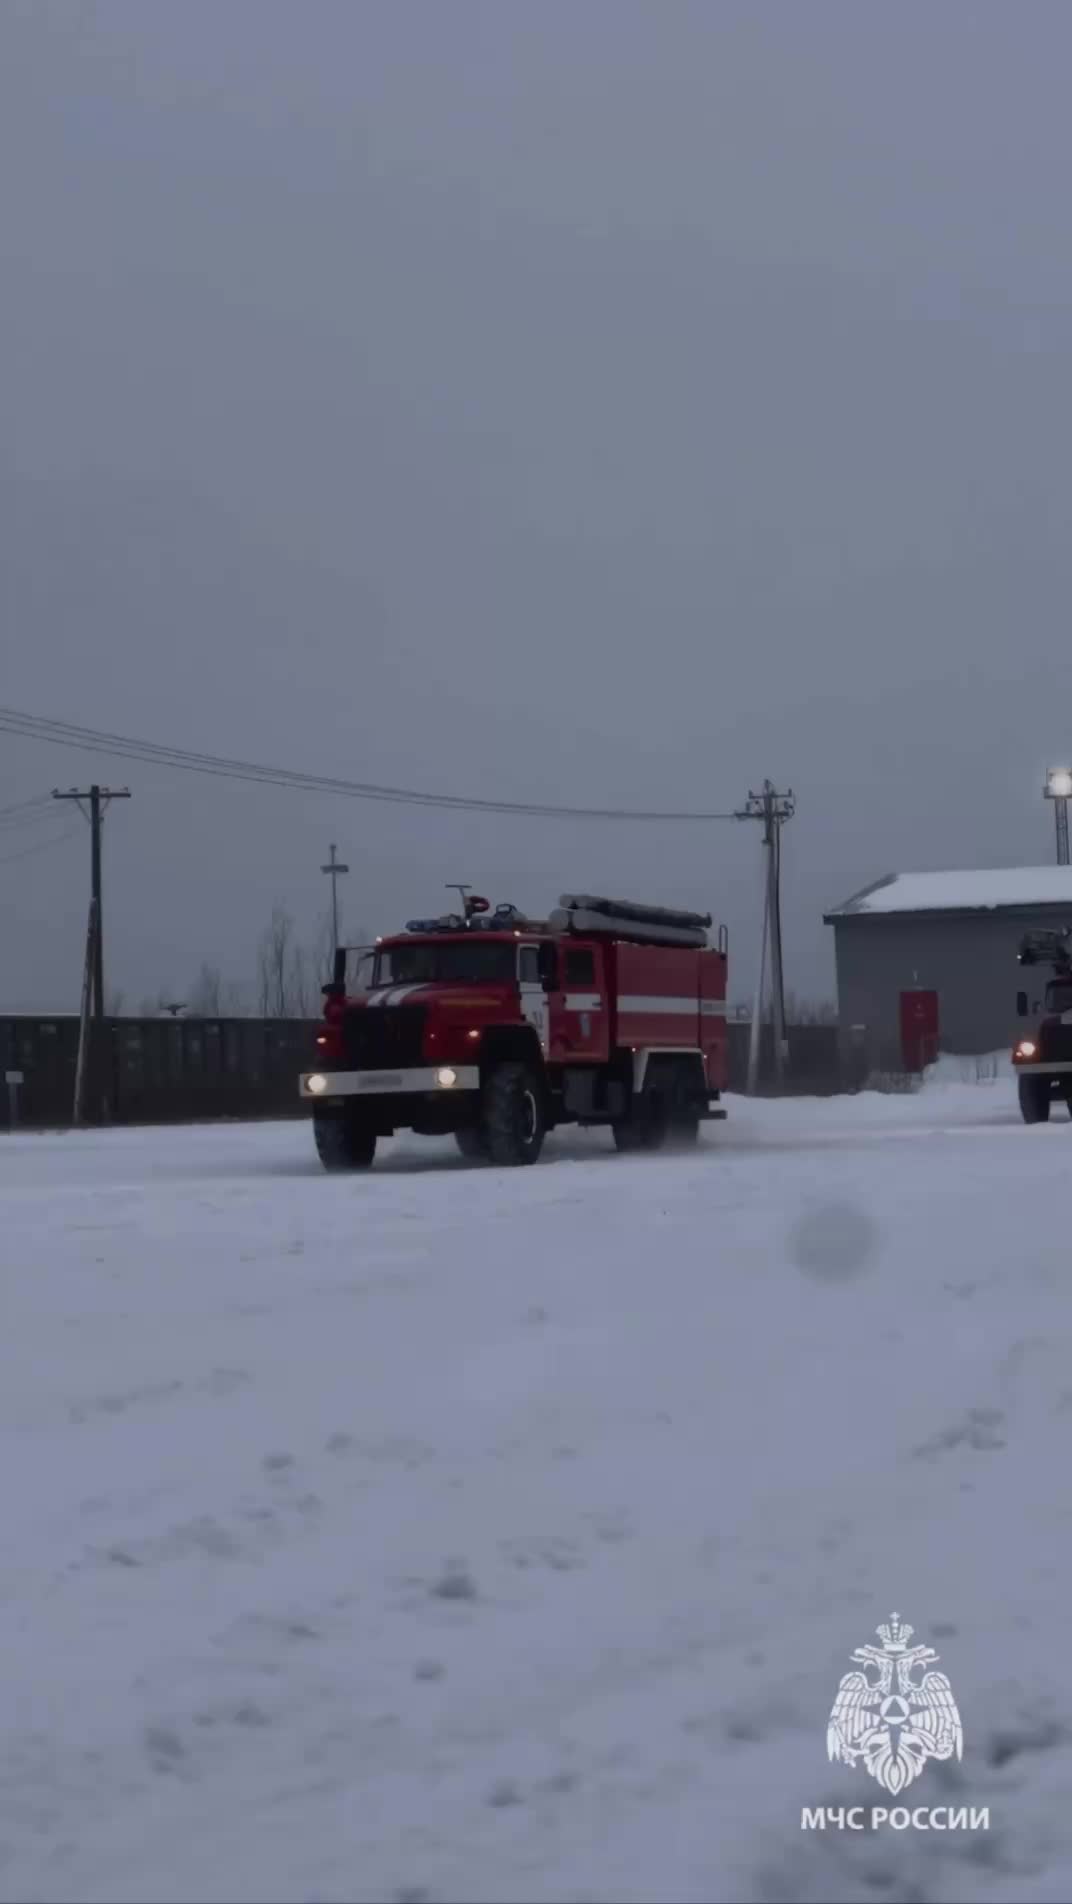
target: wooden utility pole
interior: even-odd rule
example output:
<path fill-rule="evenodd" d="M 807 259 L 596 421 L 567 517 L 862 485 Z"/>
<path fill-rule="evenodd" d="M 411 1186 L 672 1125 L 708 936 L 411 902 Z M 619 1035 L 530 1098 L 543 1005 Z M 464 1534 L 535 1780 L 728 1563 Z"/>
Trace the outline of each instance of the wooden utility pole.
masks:
<path fill-rule="evenodd" d="M 760 950 L 750 1028 L 747 1079 L 747 1094 L 755 1096 L 758 1086 L 761 1035 L 762 1029 L 764 983 L 767 954 L 770 897 L 769 881 L 765 879 L 763 919 Z"/>
<path fill-rule="evenodd" d="M 94 1040 L 94 1062 L 90 1069 L 99 1088 L 101 1115 L 106 1119 L 109 1113 L 109 1100 L 103 1031 L 105 1011 L 103 946 L 102 869 L 102 827 L 104 814 L 112 800 L 131 797 L 129 788 L 111 789 L 95 783 L 87 789 L 54 790 L 52 797 L 59 800 L 73 800 L 89 821 L 91 833 L 91 869 L 90 956 L 86 960 L 92 974 L 92 1014 L 96 1036 Z M 80 1078 L 78 1089 L 84 1102 L 84 1080 Z"/>
<path fill-rule="evenodd" d="M 128 788 L 113 789 L 94 784 L 88 789 L 54 790 L 52 798 L 63 800 L 74 800 L 85 816 L 87 801 L 91 835 L 91 895 L 95 910 L 93 972 L 93 1016 L 98 1022 L 104 1018 L 103 915 L 102 902 L 102 827 L 104 813 L 112 800 L 132 797 Z"/>
<path fill-rule="evenodd" d="M 767 853 L 764 923 L 755 1019 L 762 994 L 764 968 L 768 946 L 770 955 L 771 998 L 775 1080 L 782 1084 L 787 1054 L 780 902 L 780 859 L 781 827 L 795 813 L 795 798 L 791 790 L 779 794 L 770 780 L 765 780 L 760 794 L 749 792 L 746 807 L 735 814 L 736 818 L 762 821 L 764 828 L 763 843 Z M 749 1061 L 749 1091 L 754 1090 L 758 1065 L 758 1034 L 754 1021 Z"/>
<path fill-rule="evenodd" d="M 73 1121 L 76 1126 L 83 1124 L 85 1107 L 85 1083 L 87 1067 L 87 1053 L 91 1022 L 90 1015 L 96 942 L 96 902 L 91 898 L 88 919 L 80 1012 L 79 1035 L 74 1090 Z"/>

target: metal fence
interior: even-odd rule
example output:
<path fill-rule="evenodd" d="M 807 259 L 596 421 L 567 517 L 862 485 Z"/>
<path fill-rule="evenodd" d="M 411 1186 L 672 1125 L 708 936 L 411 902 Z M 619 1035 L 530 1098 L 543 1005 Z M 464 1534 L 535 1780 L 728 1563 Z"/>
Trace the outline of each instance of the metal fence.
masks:
<path fill-rule="evenodd" d="M 218 1117 L 301 1116 L 309 1113 L 297 1096 L 298 1074 L 313 1065 L 316 1020 L 193 1019 L 107 1020 L 92 1039 L 85 1103 L 87 1122 L 161 1122 Z M 65 1126 L 72 1120 L 79 1027 L 77 1015 L 0 1018 L 0 1071 L 20 1082 L 0 1092 L 0 1129 L 10 1126 L 12 1106 L 18 1122 L 30 1126 Z M 830 1094 L 852 1086 L 839 1067 L 837 1027 L 801 1026 L 788 1029 L 789 1059 L 781 1088 L 785 1093 Z M 749 1025 L 733 1020 L 728 1026 L 729 1089 L 743 1092 L 747 1081 Z M 765 1027 L 761 1044 L 760 1091 L 774 1090 L 770 1027 Z"/>
<path fill-rule="evenodd" d="M 787 1027 L 788 1058 L 780 1090 L 786 1095 L 831 1095 L 853 1087 L 855 1081 L 845 1076 L 840 1053 L 838 1025 L 801 1025 Z M 747 1020 L 730 1020 L 727 1026 L 728 1039 L 727 1054 L 730 1091 L 744 1092 L 747 1084 L 748 1056 L 751 1027 Z M 773 1032 L 769 1024 L 761 1027 L 758 1088 L 764 1095 L 775 1091 Z"/>
<path fill-rule="evenodd" d="M 87 1121 L 154 1122 L 220 1117 L 248 1117 L 308 1114 L 298 1097 L 298 1074 L 313 1063 L 315 1022 L 247 1019 L 106 1020 L 92 1037 L 85 1103 Z M 6 1086 L 0 1094 L 0 1127 L 9 1127 L 13 1107 L 17 1121 L 28 1126 L 68 1125 L 72 1120 L 79 1022 L 72 1016 L 0 1018 L 0 1058 Z"/>

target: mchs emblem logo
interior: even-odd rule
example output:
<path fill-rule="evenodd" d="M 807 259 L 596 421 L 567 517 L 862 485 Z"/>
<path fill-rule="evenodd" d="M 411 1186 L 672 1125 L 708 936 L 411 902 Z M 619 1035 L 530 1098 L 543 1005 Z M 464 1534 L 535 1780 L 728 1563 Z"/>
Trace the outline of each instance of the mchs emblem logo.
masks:
<path fill-rule="evenodd" d="M 917 1679 L 912 1676 L 940 1656 L 927 1646 L 909 1646 L 914 1629 L 895 1614 L 876 1630 L 883 1646 L 864 1645 L 850 1655 L 865 1669 L 847 1673 L 841 1680 L 827 1726 L 828 1758 L 852 1766 L 859 1762 L 890 1794 L 900 1794 L 914 1781 L 929 1759 L 962 1758 L 963 1736 L 959 1712 L 946 1673 L 927 1670 Z"/>

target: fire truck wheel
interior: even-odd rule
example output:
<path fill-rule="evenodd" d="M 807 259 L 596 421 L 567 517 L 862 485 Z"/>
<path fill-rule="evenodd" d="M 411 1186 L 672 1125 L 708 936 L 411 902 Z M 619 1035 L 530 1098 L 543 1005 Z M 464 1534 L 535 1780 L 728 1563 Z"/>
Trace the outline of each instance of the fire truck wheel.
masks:
<path fill-rule="evenodd" d="M 325 1169 L 335 1171 L 369 1168 L 373 1162 L 376 1146 L 376 1134 L 365 1127 L 352 1115 L 344 1111 L 341 1115 L 313 1117 L 314 1138 L 318 1155 Z"/>
<path fill-rule="evenodd" d="M 615 1122 L 612 1127 L 616 1147 L 623 1152 L 651 1152 L 661 1149 L 667 1141 L 671 1128 L 661 1098 L 655 1097 L 637 1108 L 631 1118 Z"/>
<path fill-rule="evenodd" d="M 621 1152 L 628 1153 L 636 1151 L 641 1148 L 639 1127 L 631 1121 L 622 1120 L 612 1123 L 612 1131 L 616 1148 Z"/>
<path fill-rule="evenodd" d="M 693 1147 L 699 1141 L 700 1119 L 698 1114 L 683 1111 L 675 1117 L 670 1127 L 669 1140 L 672 1147 L 679 1148 Z"/>
<path fill-rule="evenodd" d="M 454 1135 L 456 1144 L 462 1156 L 471 1161 L 487 1162 L 489 1154 L 485 1131 L 480 1126 L 467 1126 L 455 1131 Z"/>
<path fill-rule="evenodd" d="M 485 1086 L 482 1132 L 487 1148 L 485 1153 L 494 1165 L 508 1166 L 533 1164 L 540 1155 L 546 1130 L 546 1116 L 540 1080 L 524 1062 L 505 1062 L 493 1070 Z"/>
<path fill-rule="evenodd" d="M 1051 1100 L 1049 1077 L 1021 1075 L 1018 1081 L 1018 1094 L 1023 1121 L 1028 1124 L 1049 1121 Z"/>

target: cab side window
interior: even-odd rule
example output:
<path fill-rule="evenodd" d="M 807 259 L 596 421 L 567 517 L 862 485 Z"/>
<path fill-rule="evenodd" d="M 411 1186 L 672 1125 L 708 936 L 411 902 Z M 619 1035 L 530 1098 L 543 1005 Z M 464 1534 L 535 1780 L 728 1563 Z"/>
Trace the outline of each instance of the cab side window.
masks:
<path fill-rule="evenodd" d="M 539 951 L 536 946 L 526 945 L 519 949 L 518 975 L 520 983 L 535 984 L 540 982 L 540 974 Z"/>
<path fill-rule="evenodd" d="M 590 950 L 575 949 L 565 952 L 565 987 L 591 991 L 595 989 L 596 981 L 594 953 Z"/>

